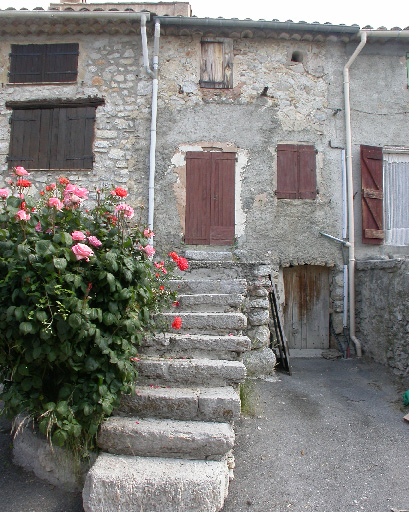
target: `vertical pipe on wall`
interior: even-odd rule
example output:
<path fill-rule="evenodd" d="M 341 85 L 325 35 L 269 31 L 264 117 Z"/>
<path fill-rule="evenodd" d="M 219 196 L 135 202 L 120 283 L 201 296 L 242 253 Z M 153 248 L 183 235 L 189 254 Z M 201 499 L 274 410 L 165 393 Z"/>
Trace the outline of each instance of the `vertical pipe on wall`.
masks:
<path fill-rule="evenodd" d="M 342 238 L 345 240 L 347 236 L 347 181 L 346 170 L 345 149 L 343 149 L 341 153 L 342 177 L 342 197 L 343 215 L 343 219 Z M 343 268 L 343 328 L 346 329 L 348 324 L 348 265 L 344 263 Z"/>

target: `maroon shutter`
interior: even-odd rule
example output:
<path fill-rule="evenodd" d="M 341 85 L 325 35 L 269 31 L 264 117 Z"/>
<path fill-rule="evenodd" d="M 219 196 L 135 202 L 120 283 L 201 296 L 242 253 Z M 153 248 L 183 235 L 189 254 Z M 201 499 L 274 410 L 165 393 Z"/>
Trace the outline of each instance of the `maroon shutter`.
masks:
<path fill-rule="evenodd" d="M 210 244 L 217 245 L 232 245 L 235 234 L 235 163 L 236 153 L 210 153 L 212 157 L 211 196 Z"/>
<path fill-rule="evenodd" d="M 298 145 L 298 198 L 305 199 L 315 199 L 316 195 L 316 151 L 314 146 L 310 145 Z"/>
<path fill-rule="evenodd" d="M 361 145 L 361 172 L 362 194 L 362 242 L 368 244 L 382 244 L 384 239 L 383 216 L 383 171 L 382 148 L 370 146 Z"/>
<path fill-rule="evenodd" d="M 10 143 L 8 160 L 9 168 L 21 165 L 28 169 L 33 169 L 38 167 L 38 156 L 40 152 L 40 137 L 41 109 L 23 109 L 13 111 L 11 119 L 11 126 Z"/>
<path fill-rule="evenodd" d="M 297 198 L 298 193 L 297 190 L 297 183 L 298 165 L 297 167 L 298 154 L 297 145 L 287 144 L 279 144 L 277 147 L 277 190 L 276 192 L 277 198 L 282 198 L 293 199 Z"/>
<path fill-rule="evenodd" d="M 211 152 L 186 152 L 186 208 L 185 243 L 190 244 L 210 244 L 210 187 L 211 165 Z"/>

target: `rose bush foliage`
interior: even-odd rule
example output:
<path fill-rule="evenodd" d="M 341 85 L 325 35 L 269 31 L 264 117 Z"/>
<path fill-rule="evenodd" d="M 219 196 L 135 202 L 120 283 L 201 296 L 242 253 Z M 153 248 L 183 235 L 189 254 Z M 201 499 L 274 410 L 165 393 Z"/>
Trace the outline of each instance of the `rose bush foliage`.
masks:
<path fill-rule="evenodd" d="M 121 187 L 105 194 L 97 190 L 93 208 L 84 210 L 89 191 L 70 183 L 65 177 L 45 188 L 36 203 L 27 192 L 32 185 L 22 167 L 15 169 L 16 181 L 9 181 L 9 187 L 0 189 L 0 380 L 5 384 L 0 397 L 5 403 L 4 412 L 13 416 L 24 411 L 38 422 L 40 430 L 56 444 L 85 452 L 94 447 L 96 433 L 101 422 L 118 404 L 120 393 L 130 393 L 136 373 L 132 360 L 136 354 L 136 347 L 145 333 L 154 329 L 154 314 L 173 303 L 175 296 L 165 285 L 169 274 L 164 262 L 153 263 L 149 258 L 155 250 L 147 242 L 153 233 L 129 222 L 135 210 L 123 202 L 128 193 Z"/>

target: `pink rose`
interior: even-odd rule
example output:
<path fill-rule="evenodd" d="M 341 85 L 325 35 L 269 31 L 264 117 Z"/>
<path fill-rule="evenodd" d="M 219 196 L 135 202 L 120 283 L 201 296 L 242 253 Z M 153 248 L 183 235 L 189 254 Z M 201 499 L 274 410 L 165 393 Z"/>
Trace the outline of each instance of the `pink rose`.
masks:
<path fill-rule="evenodd" d="M 19 166 L 15 168 L 15 174 L 19 176 L 26 176 L 30 174 L 25 170 L 25 168 L 21 166 L 20 166 Z"/>
<path fill-rule="evenodd" d="M 72 239 L 76 241 L 83 241 L 87 238 L 86 237 L 81 231 L 75 231 L 71 233 L 71 235 Z"/>
<path fill-rule="evenodd" d="M 6 188 L 2 188 L 4 189 L 0 189 L 0 198 L 6 199 L 10 194 L 10 190 Z"/>
<path fill-rule="evenodd" d="M 122 203 L 115 206 L 115 211 L 123 211 L 123 215 L 128 218 L 130 219 L 131 218 L 134 216 L 134 209 L 128 205 L 124 203 Z"/>
<path fill-rule="evenodd" d="M 21 199 L 25 199 L 23 198 L 25 197 L 23 193 L 18 193 L 17 196 L 18 197 Z"/>
<path fill-rule="evenodd" d="M 41 232 L 42 230 L 40 222 L 40 220 L 35 227 L 36 232 Z"/>
<path fill-rule="evenodd" d="M 147 246 L 143 248 L 143 249 L 149 258 L 155 254 L 155 250 L 152 246 L 148 244 Z"/>
<path fill-rule="evenodd" d="M 98 248 L 98 247 L 102 246 L 102 243 L 97 237 L 93 236 L 89 236 L 88 238 L 88 242 L 93 246 Z"/>
<path fill-rule="evenodd" d="M 88 261 L 89 263 L 89 257 L 93 256 L 94 254 L 93 250 L 86 245 L 84 244 L 78 243 L 72 247 L 72 250 L 75 255 L 77 260 L 85 259 L 87 263 Z"/>
<path fill-rule="evenodd" d="M 50 197 L 48 201 L 48 206 L 51 207 L 55 208 L 60 211 L 61 211 L 64 205 L 63 204 L 57 197 Z"/>
<path fill-rule="evenodd" d="M 16 213 L 16 217 L 20 220 L 28 221 L 30 218 L 30 214 L 26 213 L 26 211 L 24 210 L 20 210 Z"/>
<path fill-rule="evenodd" d="M 154 232 L 149 229 L 150 228 L 145 228 L 143 232 L 143 234 L 145 238 L 149 238 L 154 236 Z"/>
<path fill-rule="evenodd" d="M 65 197 L 71 195 L 76 196 L 81 199 L 88 199 L 87 196 L 89 192 L 86 188 L 82 188 L 72 184 L 68 184 L 63 192 L 64 196 Z"/>

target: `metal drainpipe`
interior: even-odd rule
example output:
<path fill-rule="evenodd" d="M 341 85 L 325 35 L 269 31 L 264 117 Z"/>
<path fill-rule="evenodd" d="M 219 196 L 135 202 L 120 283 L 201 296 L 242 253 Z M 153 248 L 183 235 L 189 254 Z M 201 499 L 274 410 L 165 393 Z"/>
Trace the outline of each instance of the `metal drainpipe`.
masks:
<path fill-rule="evenodd" d="M 153 72 L 149 66 L 146 31 L 146 19 L 141 19 L 141 29 L 143 56 L 144 66 L 148 75 L 152 77 L 152 103 L 150 147 L 149 168 L 149 187 L 148 210 L 148 226 L 153 231 L 154 207 L 155 183 L 156 159 L 156 144 L 157 122 L 158 79 L 158 64 L 160 29 L 160 24 L 158 20 L 155 21 L 154 41 L 153 60 Z M 149 237 L 149 244 L 153 247 L 153 237 Z"/>

